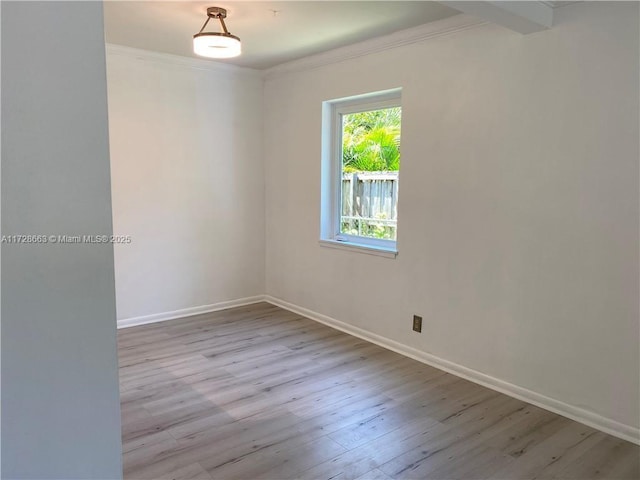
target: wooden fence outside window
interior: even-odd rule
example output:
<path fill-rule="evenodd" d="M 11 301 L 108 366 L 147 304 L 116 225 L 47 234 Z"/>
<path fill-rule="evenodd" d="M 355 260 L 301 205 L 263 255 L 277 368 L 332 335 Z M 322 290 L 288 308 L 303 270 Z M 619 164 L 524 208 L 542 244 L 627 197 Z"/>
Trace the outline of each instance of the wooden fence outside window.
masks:
<path fill-rule="evenodd" d="M 355 172 L 343 174 L 342 185 L 342 199 L 341 232 L 347 234 L 379 238 L 396 239 L 397 223 L 398 177 L 398 172 Z"/>

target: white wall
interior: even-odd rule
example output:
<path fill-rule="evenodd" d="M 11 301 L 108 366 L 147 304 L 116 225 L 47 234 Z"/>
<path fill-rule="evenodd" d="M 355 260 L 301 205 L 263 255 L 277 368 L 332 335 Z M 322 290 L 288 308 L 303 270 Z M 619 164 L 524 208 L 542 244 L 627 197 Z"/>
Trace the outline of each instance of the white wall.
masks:
<path fill-rule="evenodd" d="M 107 59 L 114 232 L 132 237 L 132 244 L 115 245 L 116 290 L 118 319 L 127 319 L 210 305 L 264 293 L 264 189 L 262 151 L 262 79 L 253 71 L 221 66 L 205 61 L 190 60 L 110 46 Z"/>
<path fill-rule="evenodd" d="M 2 244 L 2 478 L 112 479 L 121 477 L 121 447 L 116 345 L 116 322 L 113 259 L 111 245 L 71 244 Z M 105 60 L 101 2 L 2 2 L 2 235 L 35 234 L 110 234 L 112 230 L 110 192 Z"/>
<path fill-rule="evenodd" d="M 638 4 L 585 2 L 556 10 L 555 28 L 525 37 L 492 24 L 307 71 L 280 75 L 268 79 L 265 88 L 265 160 L 267 211 L 267 294 L 599 415 L 637 431 L 639 420 L 639 387 L 638 122 Z M 396 87 L 403 87 L 403 132 L 398 244 L 399 256 L 395 260 L 322 247 L 318 244 L 320 217 L 320 135 L 321 101 Z M 411 332 L 411 315 L 424 315 L 423 334 Z"/>

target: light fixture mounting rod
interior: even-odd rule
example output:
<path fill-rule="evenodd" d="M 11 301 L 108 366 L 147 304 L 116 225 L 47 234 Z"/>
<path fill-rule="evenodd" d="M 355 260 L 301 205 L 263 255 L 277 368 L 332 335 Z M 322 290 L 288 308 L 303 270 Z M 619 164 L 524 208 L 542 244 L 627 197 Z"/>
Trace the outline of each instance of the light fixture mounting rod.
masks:
<path fill-rule="evenodd" d="M 227 10 L 223 8 L 219 7 L 211 7 L 207 8 L 207 13 L 208 17 L 213 18 L 226 18 L 227 14 Z"/>
<path fill-rule="evenodd" d="M 202 32 L 211 18 L 214 18 L 219 20 L 224 33 L 229 35 L 229 32 L 224 21 L 227 16 L 227 10 L 223 8 L 219 7 L 207 7 L 207 17 L 208 17 L 200 31 L 201 34 Z"/>

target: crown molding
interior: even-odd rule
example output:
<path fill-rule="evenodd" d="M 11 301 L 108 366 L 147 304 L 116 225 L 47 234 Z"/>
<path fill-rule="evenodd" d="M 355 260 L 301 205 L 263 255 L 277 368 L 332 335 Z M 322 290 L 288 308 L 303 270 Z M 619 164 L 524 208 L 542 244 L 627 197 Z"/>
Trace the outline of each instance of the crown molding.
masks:
<path fill-rule="evenodd" d="M 200 70 L 233 73 L 261 77 L 262 71 L 250 68 L 233 65 L 214 61 L 182 56 L 159 52 L 152 51 L 114 44 L 106 43 L 106 55 L 122 56 L 139 60 L 152 62 L 175 66 L 184 67 Z"/>
<path fill-rule="evenodd" d="M 281 64 L 270 68 L 263 71 L 266 78 L 272 78 L 285 74 L 313 69 L 326 65 L 356 58 L 383 51 L 403 46 L 418 43 L 432 38 L 452 34 L 490 23 L 469 15 L 459 14 L 448 18 L 375 38 L 302 58 Z"/>
<path fill-rule="evenodd" d="M 452 34 L 490 23 L 469 15 L 459 14 L 452 17 L 382 36 L 305 57 L 262 70 L 244 67 L 208 60 L 140 49 L 111 43 L 106 43 L 106 51 L 107 55 L 121 56 L 146 61 L 201 70 L 234 73 L 260 77 L 271 78 L 289 73 L 313 69 L 326 65 L 364 56 L 374 53 L 421 42 L 436 37 Z"/>

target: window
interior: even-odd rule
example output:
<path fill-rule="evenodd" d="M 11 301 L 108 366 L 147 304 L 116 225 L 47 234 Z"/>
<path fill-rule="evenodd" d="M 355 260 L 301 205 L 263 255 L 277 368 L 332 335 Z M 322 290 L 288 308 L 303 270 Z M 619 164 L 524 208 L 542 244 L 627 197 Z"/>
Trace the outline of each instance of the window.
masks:
<path fill-rule="evenodd" d="M 397 212 L 400 160 L 401 114 L 400 89 L 323 102 L 322 167 L 321 244 L 329 246 L 349 248 L 392 257 L 396 256 Z"/>

